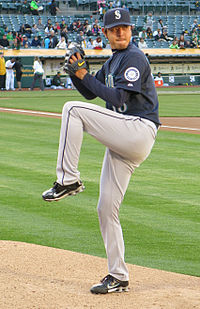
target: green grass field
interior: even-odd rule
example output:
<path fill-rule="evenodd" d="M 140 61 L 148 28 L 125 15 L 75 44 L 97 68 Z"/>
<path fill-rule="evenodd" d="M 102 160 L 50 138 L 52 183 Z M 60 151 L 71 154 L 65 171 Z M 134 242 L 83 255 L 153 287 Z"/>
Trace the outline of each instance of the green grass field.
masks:
<path fill-rule="evenodd" d="M 1 132 L 0 145 L 1 150 L 0 163 L 0 239 L 21 241 L 70 250 L 105 257 L 105 252 L 99 229 L 96 207 L 98 196 L 100 171 L 105 148 L 85 133 L 80 160 L 79 169 L 86 188 L 84 192 L 74 197 L 70 197 L 55 203 L 47 203 L 42 200 L 41 193 L 51 186 L 56 177 L 55 172 L 60 124 L 60 119 L 56 119 L 14 114 L 0 113 Z M 150 267 L 198 276 L 200 276 L 200 197 L 199 193 L 200 177 L 199 159 L 200 141 L 199 135 L 159 131 L 156 143 L 150 156 L 133 175 L 126 195 L 120 211 L 120 218 L 123 229 L 126 248 L 126 261 L 130 263 Z M 56 112 L 61 113 L 63 104 L 70 100 L 84 100 L 76 91 L 38 91 L 30 92 L 1 93 L 4 100 L 0 100 L 0 107 L 19 108 Z M 160 116 L 200 116 L 200 95 L 194 94 L 186 95 L 160 94 Z M 94 103 L 103 105 L 102 101 L 95 99 Z"/>

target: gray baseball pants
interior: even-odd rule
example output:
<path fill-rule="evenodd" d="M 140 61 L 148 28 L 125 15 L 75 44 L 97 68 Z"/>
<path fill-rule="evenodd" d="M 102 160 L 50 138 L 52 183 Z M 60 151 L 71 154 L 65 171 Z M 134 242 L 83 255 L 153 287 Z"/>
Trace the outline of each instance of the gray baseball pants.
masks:
<path fill-rule="evenodd" d="M 57 164 L 57 182 L 63 185 L 68 185 L 80 179 L 80 174 L 78 170 L 78 165 L 83 136 L 83 132 L 86 132 L 92 136 L 101 143 L 106 146 L 106 150 L 103 162 L 100 184 L 100 192 L 98 204 L 98 212 L 101 231 L 108 259 L 108 270 L 111 275 L 120 280 L 124 281 L 129 280 L 128 270 L 124 258 L 125 253 L 123 236 L 119 218 L 119 209 L 122 202 L 129 183 L 130 178 L 135 168 L 139 166 L 149 155 L 153 146 L 157 132 L 157 128 L 153 122 L 136 116 L 125 115 L 88 103 L 75 101 L 65 103 L 63 108 Z"/>

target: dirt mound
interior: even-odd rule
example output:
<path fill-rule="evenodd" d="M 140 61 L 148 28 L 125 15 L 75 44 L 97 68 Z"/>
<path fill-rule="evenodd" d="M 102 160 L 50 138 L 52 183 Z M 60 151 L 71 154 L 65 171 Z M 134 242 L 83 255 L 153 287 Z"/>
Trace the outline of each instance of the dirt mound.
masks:
<path fill-rule="evenodd" d="M 80 309 L 91 308 L 100 309 L 112 309 L 116 308 L 129 309 L 187 309 L 200 308 L 200 278 L 188 276 L 131 265 L 128 265 L 130 273 L 130 291 L 126 293 L 121 293 L 101 295 L 94 295 L 90 293 L 90 289 L 91 285 L 98 283 L 100 278 L 107 274 L 107 262 L 105 259 L 64 250 L 17 242 L 4 241 L 0 241 L 0 309 L 7 309 Z"/>

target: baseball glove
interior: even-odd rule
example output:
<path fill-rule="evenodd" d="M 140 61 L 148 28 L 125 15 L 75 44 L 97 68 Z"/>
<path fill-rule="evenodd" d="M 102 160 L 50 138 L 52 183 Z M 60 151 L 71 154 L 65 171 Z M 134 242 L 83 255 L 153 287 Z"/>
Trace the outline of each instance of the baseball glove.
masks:
<path fill-rule="evenodd" d="M 68 74 L 73 76 L 79 70 L 84 68 L 86 69 L 88 68 L 87 65 L 86 61 L 84 57 L 85 55 L 84 51 L 81 47 L 81 46 L 76 43 L 70 43 L 66 53 L 65 58 L 63 69 Z M 72 63 L 70 63 L 70 58 L 74 55 L 76 58 L 76 53 L 80 53 L 81 57 L 81 59 L 79 59 L 76 61 Z"/>

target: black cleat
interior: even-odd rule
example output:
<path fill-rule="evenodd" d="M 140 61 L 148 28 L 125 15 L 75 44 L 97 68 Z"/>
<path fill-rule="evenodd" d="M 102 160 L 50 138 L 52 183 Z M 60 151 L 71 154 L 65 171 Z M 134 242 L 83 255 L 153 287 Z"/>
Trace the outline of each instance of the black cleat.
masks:
<path fill-rule="evenodd" d="M 57 201 L 61 199 L 70 195 L 75 195 L 80 192 L 82 192 L 85 188 L 82 182 L 80 181 L 78 181 L 74 183 L 69 185 L 60 185 L 59 183 L 55 182 L 53 187 L 48 190 L 44 192 L 43 191 L 42 197 L 45 201 L 49 201 L 49 202 L 53 201 Z"/>
<path fill-rule="evenodd" d="M 115 278 L 111 275 L 108 275 L 102 279 L 101 282 L 101 283 L 95 285 L 90 289 L 91 293 L 98 294 L 104 294 L 114 292 L 126 292 L 129 290 L 128 287 L 129 282 L 127 281 L 121 281 Z"/>

